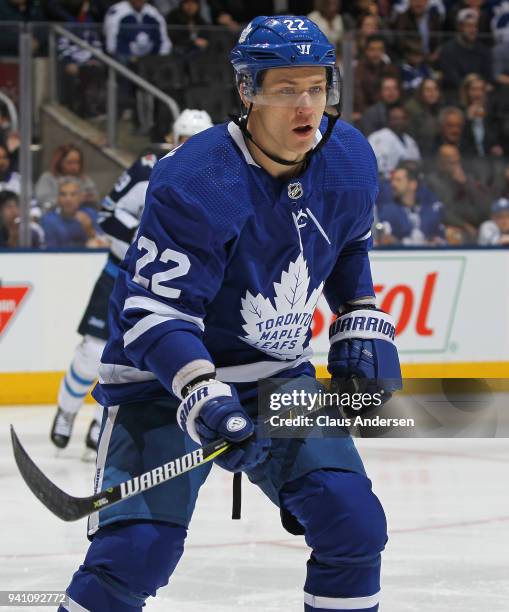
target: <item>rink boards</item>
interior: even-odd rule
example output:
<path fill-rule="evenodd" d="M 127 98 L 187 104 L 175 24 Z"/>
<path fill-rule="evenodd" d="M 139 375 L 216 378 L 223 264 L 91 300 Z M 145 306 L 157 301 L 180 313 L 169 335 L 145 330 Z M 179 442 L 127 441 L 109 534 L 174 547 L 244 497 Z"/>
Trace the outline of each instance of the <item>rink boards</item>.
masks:
<path fill-rule="evenodd" d="M 509 249 L 445 249 L 413 250 L 374 251 L 371 256 L 374 283 L 379 306 L 393 315 L 397 325 L 397 340 L 406 377 L 468 377 L 509 378 Z M 58 385 L 79 339 L 76 329 L 93 286 L 106 260 L 105 251 L 13 252 L 0 253 L 0 404 L 54 403 Z M 318 373 L 324 373 L 328 347 L 328 327 L 332 316 L 323 297 L 319 301 L 313 322 L 313 346 Z"/>

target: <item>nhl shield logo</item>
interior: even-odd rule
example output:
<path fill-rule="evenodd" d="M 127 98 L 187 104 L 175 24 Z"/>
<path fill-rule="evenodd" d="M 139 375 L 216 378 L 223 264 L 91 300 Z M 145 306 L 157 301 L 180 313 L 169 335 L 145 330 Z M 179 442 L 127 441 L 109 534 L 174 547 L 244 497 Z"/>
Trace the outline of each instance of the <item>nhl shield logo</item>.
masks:
<path fill-rule="evenodd" d="M 288 186 L 288 196 L 289 198 L 294 200 L 299 199 L 303 194 L 303 190 L 302 185 L 299 181 L 294 183 L 290 183 Z"/>

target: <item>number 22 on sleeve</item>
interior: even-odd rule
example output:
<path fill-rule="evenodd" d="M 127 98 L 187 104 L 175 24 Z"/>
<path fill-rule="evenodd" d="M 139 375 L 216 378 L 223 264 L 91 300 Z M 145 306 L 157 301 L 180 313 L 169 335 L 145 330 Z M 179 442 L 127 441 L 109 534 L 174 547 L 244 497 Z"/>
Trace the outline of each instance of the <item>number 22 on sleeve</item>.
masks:
<path fill-rule="evenodd" d="M 181 290 L 165 286 L 162 283 L 178 278 L 187 274 L 191 266 L 189 258 L 184 254 L 169 248 L 165 249 L 158 258 L 159 255 L 156 243 L 144 236 L 140 236 L 137 241 L 137 248 L 141 251 L 147 251 L 137 260 L 133 280 L 140 285 L 158 295 L 166 298 L 175 299 L 180 296 Z M 157 258 L 161 263 L 167 263 L 172 262 L 177 264 L 176 266 L 164 271 L 156 273 L 149 279 L 141 274 L 142 269 L 149 264 L 154 262 Z"/>

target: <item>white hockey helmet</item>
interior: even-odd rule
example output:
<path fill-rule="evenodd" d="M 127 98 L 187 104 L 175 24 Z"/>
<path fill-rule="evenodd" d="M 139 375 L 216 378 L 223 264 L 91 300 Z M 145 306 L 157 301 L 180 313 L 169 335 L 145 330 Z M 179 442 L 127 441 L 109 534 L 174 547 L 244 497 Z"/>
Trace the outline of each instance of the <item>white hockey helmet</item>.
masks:
<path fill-rule="evenodd" d="M 193 109 L 184 109 L 181 113 L 173 125 L 173 140 L 175 145 L 178 145 L 181 137 L 184 136 L 190 137 L 200 132 L 213 126 L 211 118 L 206 111 Z"/>

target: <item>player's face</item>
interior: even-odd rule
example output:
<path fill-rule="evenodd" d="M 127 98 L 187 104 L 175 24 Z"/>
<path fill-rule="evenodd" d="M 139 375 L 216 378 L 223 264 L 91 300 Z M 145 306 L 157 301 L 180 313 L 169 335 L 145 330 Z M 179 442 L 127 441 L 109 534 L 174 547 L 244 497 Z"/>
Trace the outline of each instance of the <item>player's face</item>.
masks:
<path fill-rule="evenodd" d="M 68 183 L 60 186 L 58 200 L 58 204 L 65 216 L 73 216 L 79 208 L 80 204 L 80 190 L 78 185 L 74 183 Z"/>
<path fill-rule="evenodd" d="M 283 158 L 298 159 L 313 147 L 315 133 L 318 128 L 325 109 L 327 92 L 326 87 L 326 70 L 321 67 L 301 67 L 299 68 L 285 68 L 268 70 L 264 76 L 261 95 L 255 97 L 253 109 L 250 118 L 249 127 L 255 139 L 263 148 Z"/>

